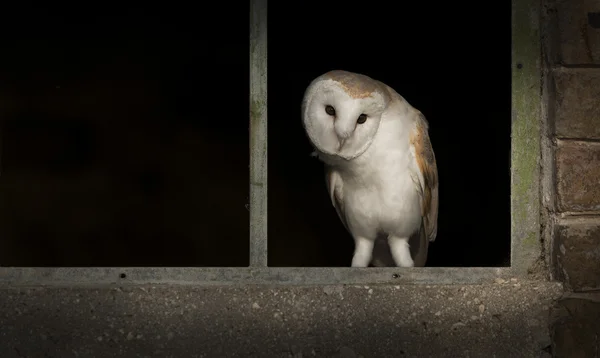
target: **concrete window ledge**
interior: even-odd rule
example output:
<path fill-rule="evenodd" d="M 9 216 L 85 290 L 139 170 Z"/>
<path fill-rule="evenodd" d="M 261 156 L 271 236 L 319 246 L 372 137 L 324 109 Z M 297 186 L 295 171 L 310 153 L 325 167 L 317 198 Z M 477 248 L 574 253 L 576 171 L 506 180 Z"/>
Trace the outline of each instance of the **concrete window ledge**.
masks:
<path fill-rule="evenodd" d="M 2 288 L 0 294 L 0 357 L 298 357 L 533 357 L 548 356 L 551 349 L 548 312 L 563 292 L 561 284 L 535 281 L 497 279 L 491 283 L 476 285 L 375 285 L 267 286 L 263 285 L 202 287 L 190 285 L 144 285 L 108 288 Z"/>

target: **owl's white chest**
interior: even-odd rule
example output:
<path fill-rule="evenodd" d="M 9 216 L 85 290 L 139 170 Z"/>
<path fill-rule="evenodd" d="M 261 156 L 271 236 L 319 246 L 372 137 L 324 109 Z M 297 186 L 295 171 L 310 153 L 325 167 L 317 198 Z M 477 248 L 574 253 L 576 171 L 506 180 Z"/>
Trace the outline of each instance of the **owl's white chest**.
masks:
<path fill-rule="evenodd" d="M 356 235 L 371 237 L 381 233 L 403 237 L 407 237 L 419 230 L 422 220 L 421 215 L 420 198 L 414 178 L 418 169 L 410 151 L 408 137 L 400 134 L 391 135 L 399 132 L 392 126 L 386 126 L 382 127 L 370 148 L 360 157 L 353 161 L 340 173 L 343 182 L 344 210 L 350 230 Z"/>

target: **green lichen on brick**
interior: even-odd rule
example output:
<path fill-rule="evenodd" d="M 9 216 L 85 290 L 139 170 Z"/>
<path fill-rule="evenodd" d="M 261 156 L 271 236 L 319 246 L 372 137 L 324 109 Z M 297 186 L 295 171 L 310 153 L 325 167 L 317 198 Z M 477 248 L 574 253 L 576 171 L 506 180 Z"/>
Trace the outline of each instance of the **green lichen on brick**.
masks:
<path fill-rule="evenodd" d="M 261 140 L 257 136 L 257 130 L 260 124 L 261 119 L 265 110 L 266 105 L 264 101 L 257 100 L 253 98 L 250 102 L 250 148 L 254 148 L 255 142 L 257 140 Z"/>
<path fill-rule="evenodd" d="M 256 41 L 254 38 L 251 38 L 249 51 L 252 57 L 253 55 L 254 57 L 257 48 Z"/>
<path fill-rule="evenodd" d="M 264 108 L 264 102 L 259 100 L 253 99 L 250 104 L 250 114 L 251 124 L 256 122 L 261 118 Z"/>
<path fill-rule="evenodd" d="M 532 211 L 537 210 L 535 203 L 531 200 L 538 197 L 540 170 L 539 162 L 540 148 L 539 109 L 535 108 L 541 104 L 537 99 L 530 102 L 518 101 L 514 105 L 515 117 L 513 121 L 512 152 L 512 159 L 513 181 L 511 191 L 513 199 L 513 214 L 515 222 L 522 224 L 526 224 L 528 220 L 531 220 Z M 528 98 L 536 94 L 527 94 Z M 518 81 L 516 81 L 515 85 L 518 85 Z M 537 216 L 538 211 L 534 212 Z"/>
<path fill-rule="evenodd" d="M 522 245 L 523 247 L 532 248 L 538 248 L 540 244 L 539 241 L 539 236 L 534 232 L 530 232 L 523 238 L 522 239 Z"/>
<path fill-rule="evenodd" d="M 541 58 L 539 25 L 540 5 L 538 0 L 512 0 L 512 66 L 512 133 L 511 166 L 512 255 L 512 265 L 516 272 L 526 273 L 541 254 L 540 235 L 540 192 L 541 120 Z"/>
<path fill-rule="evenodd" d="M 267 55 L 266 0 L 258 0 L 251 2 L 250 41 L 250 99 L 250 147 L 253 155 L 258 158 L 258 162 L 262 162 L 258 156 L 266 155 L 266 134 L 267 90 Z"/>

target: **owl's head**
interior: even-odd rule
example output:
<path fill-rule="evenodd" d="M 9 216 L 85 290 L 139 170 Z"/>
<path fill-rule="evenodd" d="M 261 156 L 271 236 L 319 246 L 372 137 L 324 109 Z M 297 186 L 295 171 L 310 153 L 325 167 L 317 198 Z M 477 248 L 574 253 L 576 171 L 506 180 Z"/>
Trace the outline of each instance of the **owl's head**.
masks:
<path fill-rule="evenodd" d="M 360 74 L 336 70 L 324 74 L 313 80 L 306 90 L 302 105 L 303 124 L 309 138 L 315 148 L 322 153 L 350 160 L 359 156 L 367 150 L 375 137 L 381 122 L 382 115 L 390 101 L 390 95 L 385 85 L 369 77 Z"/>

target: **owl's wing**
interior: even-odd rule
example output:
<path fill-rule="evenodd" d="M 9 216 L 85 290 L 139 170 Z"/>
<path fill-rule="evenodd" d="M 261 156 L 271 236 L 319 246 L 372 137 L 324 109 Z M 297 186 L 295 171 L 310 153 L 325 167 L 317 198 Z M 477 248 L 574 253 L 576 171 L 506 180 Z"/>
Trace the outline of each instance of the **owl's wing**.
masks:
<path fill-rule="evenodd" d="M 425 233 L 429 241 L 434 241 L 437 235 L 438 199 L 438 177 L 436 161 L 434 153 L 428 133 L 428 122 L 422 113 L 417 113 L 418 118 L 414 130 L 411 134 L 411 151 L 417 167 L 418 186 L 421 194 L 421 208 Z"/>
<path fill-rule="evenodd" d="M 334 168 L 329 166 L 325 166 L 327 188 L 330 196 L 331 201 L 342 223 L 347 230 L 349 231 L 345 216 L 343 202 L 343 182 L 341 177 L 339 173 Z"/>

